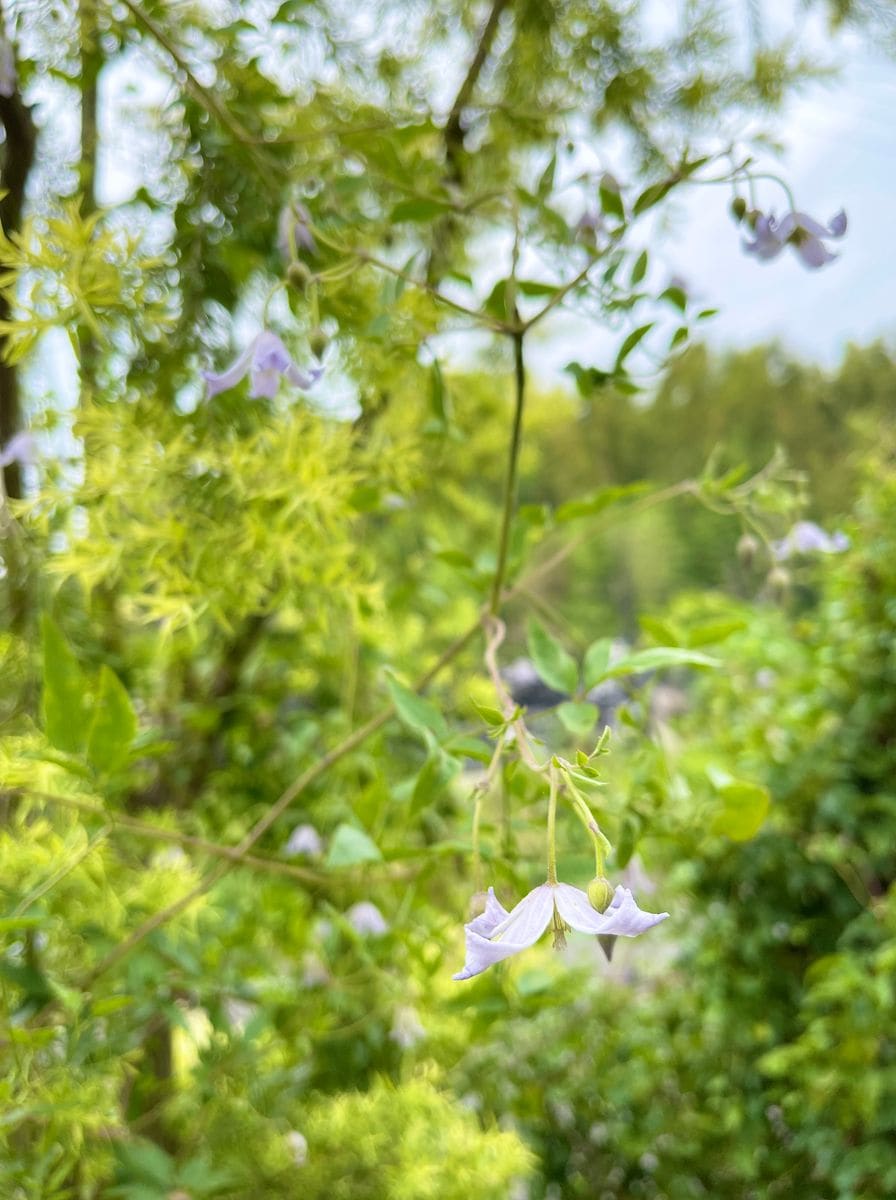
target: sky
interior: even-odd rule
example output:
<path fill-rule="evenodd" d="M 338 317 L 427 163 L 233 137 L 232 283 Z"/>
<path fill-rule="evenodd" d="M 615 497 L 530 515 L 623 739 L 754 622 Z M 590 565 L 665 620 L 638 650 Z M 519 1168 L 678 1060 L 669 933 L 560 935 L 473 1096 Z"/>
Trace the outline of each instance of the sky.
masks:
<path fill-rule="evenodd" d="M 896 251 L 896 62 L 850 35 L 838 55 L 843 70 L 835 80 L 810 85 L 801 96 L 791 100 L 771 127 L 786 148 L 780 162 L 770 156 L 763 164 L 784 177 L 792 187 L 798 207 L 824 223 L 842 207 L 848 212 L 848 236 L 832 245 L 839 259 L 818 271 L 808 271 L 790 251 L 764 264 L 743 253 L 740 233 L 728 213 L 729 194 L 723 189 L 696 187 L 677 191 L 670 236 L 658 253 L 669 274 L 681 275 L 698 301 L 721 311 L 702 327 L 702 338 L 714 348 L 740 347 L 775 338 L 802 359 L 835 366 L 849 341 L 864 344 L 882 336 L 896 349 Z M 605 336 L 565 315 L 554 319 L 539 340 L 534 364 L 541 378 L 552 379 L 571 358 L 598 366 L 620 335 Z M 762 204 L 785 211 L 780 188 L 769 182 L 759 194 Z"/>

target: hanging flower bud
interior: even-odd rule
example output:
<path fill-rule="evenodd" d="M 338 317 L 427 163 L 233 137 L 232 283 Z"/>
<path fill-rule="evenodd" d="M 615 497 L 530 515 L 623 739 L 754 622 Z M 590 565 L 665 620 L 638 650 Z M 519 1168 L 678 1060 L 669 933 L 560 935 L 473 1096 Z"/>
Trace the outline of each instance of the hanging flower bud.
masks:
<path fill-rule="evenodd" d="M 730 211 L 734 219 L 739 223 L 742 221 L 747 213 L 747 203 L 743 197 L 737 196 L 732 201 L 730 207 Z"/>
<path fill-rule="evenodd" d="M 320 361 L 323 357 L 329 343 L 329 339 L 322 329 L 315 327 L 309 335 L 309 346 L 313 355 Z"/>
<path fill-rule="evenodd" d="M 751 534 L 745 532 L 738 541 L 736 550 L 737 556 L 742 566 L 747 570 L 751 569 L 755 562 L 760 550 L 760 544 L 757 538 Z"/>
<path fill-rule="evenodd" d="M 772 569 L 767 578 L 767 585 L 771 594 L 775 601 L 780 602 L 786 599 L 790 589 L 791 581 L 790 573 L 784 568 L 780 566 L 777 566 Z"/>
<path fill-rule="evenodd" d="M 293 261 L 289 266 L 287 270 L 287 279 L 290 284 L 298 290 L 304 291 L 311 279 L 311 272 L 305 264 L 299 261 Z"/>
<path fill-rule="evenodd" d="M 587 886 L 587 896 L 592 907 L 599 913 L 604 913 L 608 908 L 613 898 L 615 890 L 612 884 L 604 876 L 595 876 Z"/>

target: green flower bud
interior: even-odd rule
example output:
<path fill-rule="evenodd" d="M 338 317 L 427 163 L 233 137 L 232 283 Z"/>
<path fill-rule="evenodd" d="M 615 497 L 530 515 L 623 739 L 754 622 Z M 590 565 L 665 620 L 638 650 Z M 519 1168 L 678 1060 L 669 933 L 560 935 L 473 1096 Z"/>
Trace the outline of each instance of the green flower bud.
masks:
<path fill-rule="evenodd" d="M 784 568 L 780 566 L 776 566 L 770 572 L 767 578 L 767 585 L 772 596 L 776 601 L 781 602 L 786 598 L 789 592 L 791 583 L 790 573 Z"/>
<path fill-rule="evenodd" d="M 311 279 L 311 273 L 308 268 L 304 263 L 297 261 L 292 261 L 287 270 L 287 279 L 290 284 L 298 290 L 304 290 Z"/>
<path fill-rule="evenodd" d="M 321 360 L 329 344 L 329 340 L 326 334 L 318 327 L 311 331 L 309 335 L 309 344 L 312 354 L 319 360 Z"/>
<path fill-rule="evenodd" d="M 743 197 L 737 196 L 733 200 L 730 206 L 730 210 L 732 215 L 737 222 L 742 221 L 747 211 L 747 204 Z"/>
<path fill-rule="evenodd" d="M 739 560 L 744 568 L 749 569 L 752 567 L 760 550 L 760 545 L 758 539 L 750 533 L 744 533 L 739 540 L 737 544 L 737 555 Z"/>
<path fill-rule="evenodd" d="M 602 913 L 606 911 L 612 900 L 614 893 L 613 885 L 604 876 L 597 876 L 587 885 L 587 896 L 592 907 L 598 912 Z"/>

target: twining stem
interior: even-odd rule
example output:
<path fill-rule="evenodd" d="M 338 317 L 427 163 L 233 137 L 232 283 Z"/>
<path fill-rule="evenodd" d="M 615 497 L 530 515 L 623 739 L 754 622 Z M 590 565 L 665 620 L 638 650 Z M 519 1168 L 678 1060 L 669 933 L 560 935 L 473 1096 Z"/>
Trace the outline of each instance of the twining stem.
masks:
<path fill-rule="evenodd" d="M 388 722 L 394 713 L 394 706 L 390 704 L 353 732 L 299 776 L 269 808 L 232 851 L 228 851 L 228 860 L 219 864 L 205 875 L 194 888 L 174 902 L 150 916 L 98 963 L 81 983 L 85 988 L 127 956 L 136 946 L 157 929 L 187 909 L 225 876 L 235 863 L 245 861 L 247 853 L 296 799 L 333 765 L 347 755 Z M 415 690 L 420 691 L 458 655 L 479 632 L 479 620 L 447 648 L 436 662 L 416 684 Z"/>
<path fill-rule="evenodd" d="M 557 882 L 556 849 L 556 815 L 558 788 L 557 770 L 552 766 L 550 773 L 550 786 L 547 825 L 547 883 L 555 885 Z"/>
<path fill-rule="evenodd" d="M 493 616 L 497 615 L 501 606 L 506 575 L 513 516 L 516 504 L 518 469 L 525 398 L 525 386 L 526 380 L 523 350 L 524 332 L 516 331 L 512 336 L 514 352 L 515 401 L 513 422 L 504 489 L 502 517 L 496 567 L 490 596 L 489 611 Z"/>

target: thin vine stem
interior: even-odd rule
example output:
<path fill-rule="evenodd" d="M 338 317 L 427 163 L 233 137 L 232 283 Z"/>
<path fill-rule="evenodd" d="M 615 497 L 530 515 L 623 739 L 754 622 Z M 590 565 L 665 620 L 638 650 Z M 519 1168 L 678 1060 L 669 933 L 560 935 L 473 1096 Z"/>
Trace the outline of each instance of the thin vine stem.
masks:
<path fill-rule="evenodd" d="M 496 617 L 501 607 L 506 576 L 513 517 L 516 504 L 519 457 L 520 453 L 525 402 L 526 380 L 523 345 L 525 333 L 520 330 L 513 333 L 515 395 L 514 414 L 503 495 L 502 514 L 497 559 L 489 604 L 489 613 Z"/>

